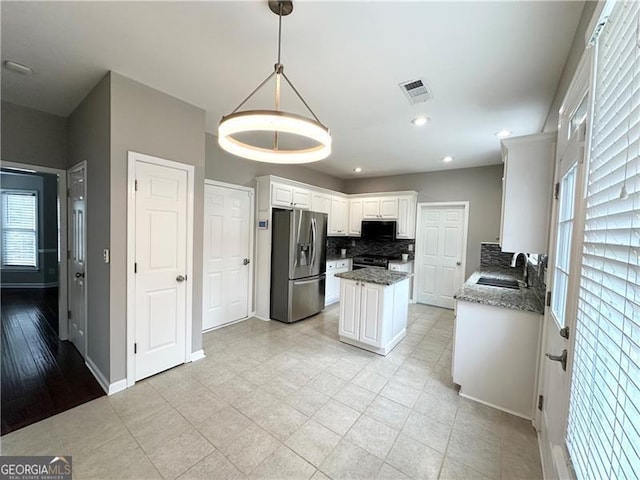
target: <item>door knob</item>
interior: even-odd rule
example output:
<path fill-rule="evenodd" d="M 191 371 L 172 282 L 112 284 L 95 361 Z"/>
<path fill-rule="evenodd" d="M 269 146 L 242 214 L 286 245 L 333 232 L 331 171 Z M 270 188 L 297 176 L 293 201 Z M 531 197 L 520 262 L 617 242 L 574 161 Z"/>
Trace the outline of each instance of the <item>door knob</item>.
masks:
<path fill-rule="evenodd" d="M 85 276 L 86 275 L 82 272 L 76 272 L 75 274 L 75 278 L 84 278 Z"/>
<path fill-rule="evenodd" d="M 547 353 L 546 352 L 546 357 L 553 361 L 555 361 L 560 362 L 564 371 L 566 371 L 567 363 L 567 351 L 568 350 L 564 349 L 561 355 L 554 355 Z"/>
<path fill-rule="evenodd" d="M 457 266 L 461 266 L 461 262 L 459 261 L 457 262 L 456 263 Z"/>
<path fill-rule="evenodd" d="M 250 259 L 248 258 L 244 258 L 243 261 L 243 265 L 248 265 L 250 263 Z"/>
<path fill-rule="evenodd" d="M 176 281 L 182 283 L 180 282 L 184 282 L 186 280 L 186 276 L 180 275 L 179 274 L 176 278 Z"/>

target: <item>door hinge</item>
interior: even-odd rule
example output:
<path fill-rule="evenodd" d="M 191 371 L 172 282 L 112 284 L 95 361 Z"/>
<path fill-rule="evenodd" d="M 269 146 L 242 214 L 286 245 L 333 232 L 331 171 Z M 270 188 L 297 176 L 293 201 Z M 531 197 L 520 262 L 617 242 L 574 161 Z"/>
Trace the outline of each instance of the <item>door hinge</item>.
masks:
<path fill-rule="evenodd" d="M 546 301 L 546 306 L 550 307 L 551 305 L 551 300 L 552 292 L 550 291 L 547 292 Z"/>
<path fill-rule="evenodd" d="M 137 343 L 134 343 L 134 354 L 137 354 Z"/>
<path fill-rule="evenodd" d="M 137 262 L 135 262 L 134 265 L 134 273 L 137 273 Z"/>
<path fill-rule="evenodd" d="M 138 182 L 137 178 L 134 182 L 134 190 L 137 191 L 138 191 Z"/>
<path fill-rule="evenodd" d="M 559 199 L 560 189 L 560 184 L 559 182 L 555 184 L 554 189 L 554 197 L 555 199 Z"/>
<path fill-rule="evenodd" d="M 542 411 L 543 410 L 544 402 L 544 397 L 543 395 L 539 395 L 538 400 L 538 410 Z"/>
<path fill-rule="evenodd" d="M 67 312 L 68 319 L 71 319 L 72 317 L 72 313 L 69 309 Z"/>

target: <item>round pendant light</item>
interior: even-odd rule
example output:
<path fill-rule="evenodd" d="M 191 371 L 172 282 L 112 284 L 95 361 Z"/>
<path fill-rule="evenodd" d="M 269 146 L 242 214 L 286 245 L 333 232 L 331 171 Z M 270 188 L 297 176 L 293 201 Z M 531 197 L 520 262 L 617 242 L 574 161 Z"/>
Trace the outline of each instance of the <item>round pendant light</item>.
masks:
<path fill-rule="evenodd" d="M 279 18 L 278 45 L 278 57 L 272 73 L 234 110 L 229 114 L 222 117 L 218 129 L 218 144 L 226 151 L 237 156 L 251 160 L 271 163 L 294 164 L 315 162 L 326 158 L 331 152 L 331 136 L 328 128 L 324 126 L 284 73 L 284 65 L 280 63 L 282 17 L 291 13 L 294 5 L 289 1 L 268 1 L 269 7 Z M 275 76 L 275 110 L 249 110 L 241 111 L 240 108 Z M 297 97 L 311 114 L 313 118 L 286 112 L 280 110 L 280 103 L 282 79 L 289 85 Z M 267 148 L 239 138 L 239 134 L 250 134 L 257 132 L 273 132 L 273 142 L 271 147 Z M 282 148 L 281 134 L 298 136 L 313 146 L 302 148 Z"/>

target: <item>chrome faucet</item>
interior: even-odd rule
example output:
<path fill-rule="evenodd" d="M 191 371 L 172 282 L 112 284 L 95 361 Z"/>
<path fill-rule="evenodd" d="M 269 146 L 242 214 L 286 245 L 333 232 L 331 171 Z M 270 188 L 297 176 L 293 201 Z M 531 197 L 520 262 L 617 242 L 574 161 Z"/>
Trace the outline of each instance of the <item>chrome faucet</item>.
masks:
<path fill-rule="evenodd" d="M 515 267 L 518 259 L 519 255 L 524 255 L 524 278 L 525 288 L 529 288 L 528 273 L 528 262 L 529 256 L 527 253 L 521 252 L 517 252 L 513 255 L 511 263 L 511 267 Z"/>

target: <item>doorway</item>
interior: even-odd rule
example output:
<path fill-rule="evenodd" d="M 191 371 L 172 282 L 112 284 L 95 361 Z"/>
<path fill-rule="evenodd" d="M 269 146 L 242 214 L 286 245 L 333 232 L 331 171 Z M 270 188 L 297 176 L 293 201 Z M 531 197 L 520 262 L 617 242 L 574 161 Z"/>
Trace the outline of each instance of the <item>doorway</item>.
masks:
<path fill-rule="evenodd" d="M 455 303 L 453 296 L 463 283 L 466 263 L 466 258 L 469 202 L 439 202 L 437 203 L 418 203 L 418 209 L 415 264 L 417 280 L 416 285 L 416 302 L 450 309 L 454 309 Z"/>
<path fill-rule="evenodd" d="M 101 396 L 104 392 L 87 367 L 81 354 L 68 339 L 67 300 L 67 215 L 66 207 L 67 171 L 11 162 L 3 162 L 2 171 L 1 221 L 2 263 L 2 431 L 3 435 Z"/>
<path fill-rule="evenodd" d="M 87 335 L 86 328 L 87 324 L 86 267 L 86 163 L 83 162 L 69 169 L 68 178 L 69 237 L 68 247 L 69 263 L 68 297 L 69 301 L 68 321 L 69 331 L 69 338 L 83 358 L 86 358 Z"/>
<path fill-rule="evenodd" d="M 203 303 L 203 330 L 208 330 L 247 318 L 251 309 L 250 298 L 252 275 L 251 253 L 252 249 L 253 199 L 253 189 L 207 180 L 205 186 L 204 256 Z"/>
<path fill-rule="evenodd" d="M 189 361 L 191 352 L 192 308 L 192 292 L 194 167 L 189 165 L 129 151 L 128 160 L 129 193 L 128 198 L 128 261 L 127 332 L 128 341 L 127 382 L 130 387 L 137 381 Z"/>

